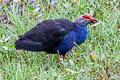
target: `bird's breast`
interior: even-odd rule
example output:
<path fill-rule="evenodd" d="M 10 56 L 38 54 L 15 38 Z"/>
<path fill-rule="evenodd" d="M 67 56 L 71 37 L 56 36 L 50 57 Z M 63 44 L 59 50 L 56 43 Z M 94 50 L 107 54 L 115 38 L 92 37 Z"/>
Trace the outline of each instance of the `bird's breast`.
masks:
<path fill-rule="evenodd" d="M 77 34 L 76 41 L 75 41 L 78 45 L 84 42 L 88 36 L 89 35 L 89 31 L 87 27 L 83 27 L 85 28 L 79 28 L 77 32 Z"/>

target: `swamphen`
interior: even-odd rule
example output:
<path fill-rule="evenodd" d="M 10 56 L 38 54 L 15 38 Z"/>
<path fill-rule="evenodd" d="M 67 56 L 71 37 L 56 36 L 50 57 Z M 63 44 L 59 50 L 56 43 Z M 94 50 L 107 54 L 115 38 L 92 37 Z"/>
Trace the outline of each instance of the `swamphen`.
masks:
<path fill-rule="evenodd" d="M 88 24 L 92 23 L 97 22 L 97 20 L 96 18 L 92 18 L 90 15 L 86 14 L 85 14 L 81 16 L 74 22 L 73 22 L 67 19 L 59 19 L 51 20 L 51 19 L 43 21 L 38 24 L 33 28 L 29 31 L 27 32 L 23 35 L 19 36 L 19 38 L 15 43 L 15 47 L 16 49 L 20 49 L 30 51 L 44 51 L 48 53 L 58 54 L 58 53 L 64 57 L 65 57 L 65 54 L 70 50 L 71 50 L 74 45 L 75 45 L 74 42 L 79 45 L 85 41 L 89 34 L 89 29 L 87 27 Z"/>

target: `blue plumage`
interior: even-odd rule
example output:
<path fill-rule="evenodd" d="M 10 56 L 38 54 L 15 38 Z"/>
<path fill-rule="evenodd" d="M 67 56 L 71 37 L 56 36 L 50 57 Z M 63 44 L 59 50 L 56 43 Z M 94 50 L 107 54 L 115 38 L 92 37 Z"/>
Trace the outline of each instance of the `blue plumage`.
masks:
<path fill-rule="evenodd" d="M 89 31 L 87 27 L 88 24 L 95 22 L 97 22 L 97 19 L 96 18 L 92 18 L 92 17 L 86 14 L 85 14 L 81 16 L 74 22 L 73 22 L 67 19 L 59 19 L 51 20 L 51 19 L 43 21 L 39 23 L 33 28 L 29 31 L 27 32 L 23 35 L 19 36 L 19 38 L 15 43 L 15 47 L 16 49 L 20 49 L 30 51 L 44 51 L 48 53 L 58 54 L 59 53 L 61 55 L 65 56 L 66 53 L 70 50 L 71 50 L 74 45 L 75 45 L 74 42 L 79 45 L 80 44 L 84 42 L 88 36 L 89 35 Z"/>
<path fill-rule="evenodd" d="M 65 53 L 69 51 L 71 48 L 72 50 L 73 45 L 74 47 L 74 42 L 79 45 L 80 44 L 84 42 L 88 36 L 89 35 L 89 31 L 87 27 L 87 25 L 83 25 L 81 24 L 75 23 L 75 27 L 76 26 L 74 30 L 70 31 L 65 37 L 63 41 L 58 45 L 59 46 L 52 51 L 58 53 Z M 65 55 L 66 54 L 64 54 L 64 55 Z"/>
<path fill-rule="evenodd" d="M 77 29 L 76 30 L 77 35 L 75 43 L 76 42 L 78 45 L 84 42 L 88 36 L 89 34 L 89 28 L 88 30 L 87 25 L 83 25 L 75 23 Z"/>

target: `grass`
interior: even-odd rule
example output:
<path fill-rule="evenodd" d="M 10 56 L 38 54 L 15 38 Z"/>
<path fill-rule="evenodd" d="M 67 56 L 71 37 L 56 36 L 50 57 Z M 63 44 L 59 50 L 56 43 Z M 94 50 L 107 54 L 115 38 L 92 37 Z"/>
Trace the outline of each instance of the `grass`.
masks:
<path fill-rule="evenodd" d="M 57 6 L 56 4 L 56 9 L 54 6 L 50 5 L 51 7 L 52 8 L 48 9 L 49 5 L 47 4 L 51 3 L 47 0 L 48 2 L 43 1 L 39 1 L 33 2 L 37 4 L 33 7 L 31 7 L 29 2 L 27 5 L 20 5 L 19 3 L 15 3 L 15 1 L 12 5 L 12 8 L 8 8 L 8 6 L 1 3 L 0 3 L 3 7 L 3 8 L 0 12 L 1 13 L 7 15 L 8 21 L 6 24 L 0 24 L 0 80 L 54 80 L 120 80 L 120 7 L 119 0 L 78 0 L 78 7 L 74 1 L 72 0 L 65 0 L 61 1 L 59 0 Z M 15 49 L 14 47 L 14 43 L 17 38 L 18 40 L 18 35 L 24 34 L 25 32 L 29 30 L 37 24 L 37 22 L 42 21 L 47 19 L 64 18 L 71 19 L 69 20 L 75 21 L 75 19 L 79 16 L 84 13 L 88 13 L 100 20 L 98 21 L 101 23 L 95 27 L 90 29 L 90 35 L 88 39 L 76 49 L 79 57 L 75 57 L 73 53 L 71 52 L 70 51 L 67 55 L 67 59 L 63 62 L 64 63 L 58 64 L 57 63 L 56 55 L 49 56 L 44 52 L 34 52 L 20 51 Z M 89 54 L 90 51 L 94 53 L 96 53 L 97 57 L 98 58 L 94 59 Z M 37 8 L 39 8 L 38 12 Z M 9 24 L 9 22 L 11 23 L 13 24 Z"/>

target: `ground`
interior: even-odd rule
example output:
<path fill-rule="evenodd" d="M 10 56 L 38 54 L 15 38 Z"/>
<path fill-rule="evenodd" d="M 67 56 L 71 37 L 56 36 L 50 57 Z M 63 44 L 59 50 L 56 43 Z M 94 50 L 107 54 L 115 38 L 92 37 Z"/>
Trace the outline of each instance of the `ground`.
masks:
<path fill-rule="evenodd" d="M 2 7 L 2 8 L 0 12 L 0 16 L 2 16 L 0 23 L 0 76 L 0 80 L 54 80 L 120 80 L 120 7 L 119 0 L 68 0 L 58 1 L 57 4 L 53 4 L 48 0 L 40 1 L 35 1 L 33 0 L 33 3 L 27 2 L 26 3 L 28 4 L 24 4 L 25 2 L 21 2 L 17 0 L 19 2 L 13 2 L 12 4 L 6 3 L 8 4 L 0 3 Z M 49 55 L 44 52 L 33 52 L 18 50 L 15 49 L 14 44 L 15 40 L 18 39 L 18 35 L 22 35 L 25 32 L 29 30 L 33 27 L 39 22 L 47 19 L 66 18 L 73 21 L 79 16 L 85 13 L 87 13 L 93 16 L 99 20 L 99 24 L 97 24 L 94 28 L 90 28 L 90 34 L 87 40 L 82 44 L 77 47 L 77 49 L 78 57 L 74 56 L 73 52 L 71 52 L 67 53 L 67 57 L 65 61 L 60 64 L 57 63 L 57 59 L 56 56 L 58 55 Z M 92 53 L 96 54 L 96 58 L 91 56 L 90 53 Z"/>

